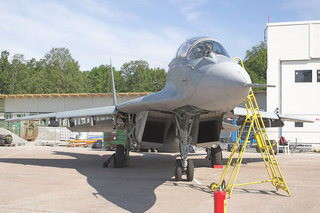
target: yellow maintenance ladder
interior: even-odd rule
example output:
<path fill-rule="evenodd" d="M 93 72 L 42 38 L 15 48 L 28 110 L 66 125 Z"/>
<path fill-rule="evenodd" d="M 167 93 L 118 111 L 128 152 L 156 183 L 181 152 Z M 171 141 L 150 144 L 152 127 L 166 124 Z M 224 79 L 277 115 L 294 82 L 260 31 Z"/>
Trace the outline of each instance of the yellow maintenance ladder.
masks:
<path fill-rule="evenodd" d="M 267 134 L 265 126 L 256 100 L 252 89 L 244 102 L 247 112 L 246 118 L 242 126 L 236 142 L 234 146 L 226 166 L 220 179 L 218 184 L 212 183 L 210 187 L 212 191 L 220 186 L 225 185 L 224 190 L 228 191 L 229 197 L 230 197 L 235 186 L 240 186 L 252 184 L 271 182 L 275 186 L 277 191 L 280 188 L 287 192 L 290 197 L 291 194 L 281 171 L 278 163 L 271 143 Z M 268 180 L 259 181 L 239 184 L 235 184 L 246 147 L 251 131 L 253 131 L 257 142 L 257 145 L 261 153 L 269 178 Z M 239 146 L 239 142 L 242 135 L 246 126 L 249 126 L 243 145 L 240 151 L 237 151 Z M 232 171 L 228 181 L 226 179 L 228 172 L 233 160 L 235 152 L 239 154 Z M 243 67 L 244 66 L 241 60 L 240 61 Z"/>

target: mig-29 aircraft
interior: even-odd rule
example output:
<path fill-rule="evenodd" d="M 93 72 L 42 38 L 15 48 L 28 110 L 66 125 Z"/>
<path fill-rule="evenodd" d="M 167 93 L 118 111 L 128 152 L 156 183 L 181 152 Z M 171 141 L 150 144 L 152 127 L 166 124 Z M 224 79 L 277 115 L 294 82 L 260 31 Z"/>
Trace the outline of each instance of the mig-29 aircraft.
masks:
<path fill-rule="evenodd" d="M 176 160 L 175 179 L 179 181 L 185 174 L 188 181 L 192 181 L 194 174 L 193 160 L 188 159 L 189 145 L 207 148 L 207 156 L 213 164 L 222 164 L 222 153 L 219 144 L 220 131 L 235 131 L 239 127 L 223 122 L 224 116 L 246 116 L 246 110 L 237 107 L 247 96 L 251 87 L 260 86 L 252 83 L 248 73 L 237 63 L 230 58 L 226 50 L 217 40 L 207 37 L 197 37 L 189 39 L 180 46 L 175 57 L 170 63 L 165 87 L 160 91 L 119 104 L 117 102 L 112 70 L 113 96 L 114 106 L 109 106 L 44 114 L 12 119 L 8 120 L 39 120 L 49 118 L 50 122 L 57 123 L 63 119 L 67 119 L 68 127 L 71 131 L 81 132 L 106 132 L 113 131 L 118 126 L 125 127 L 126 141 L 125 145 L 117 145 L 114 160 L 114 166 L 118 168 L 123 167 L 128 159 L 130 148 L 142 146 L 156 149 L 166 152 L 180 152 L 180 158 Z M 279 126 L 283 125 L 282 119 L 295 121 L 310 122 L 310 120 L 289 117 L 273 113 L 261 112 L 262 117 L 269 121 L 267 126 Z M 79 118 L 84 119 L 86 123 L 79 122 Z"/>

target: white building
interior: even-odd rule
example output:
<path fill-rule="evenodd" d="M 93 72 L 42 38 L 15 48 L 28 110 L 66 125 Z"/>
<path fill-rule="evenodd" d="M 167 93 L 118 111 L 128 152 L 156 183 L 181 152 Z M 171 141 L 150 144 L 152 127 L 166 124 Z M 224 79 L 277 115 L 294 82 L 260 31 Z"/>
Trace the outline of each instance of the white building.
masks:
<path fill-rule="evenodd" d="M 274 129 L 270 129 L 270 137 L 277 140 L 282 135 L 292 142 L 305 143 L 320 143 L 320 21 L 307 21 L 303 22 L 267 23 L 268 66 L 267 75 L 267 83 L 277 87 L 267 89 L 267 111 L 274 111 L 277 107 L 280 113 L 293 116 L 309 118 L 315 120 L 315 123 L 299 123 L 285 122 L 284 128 Z"/>

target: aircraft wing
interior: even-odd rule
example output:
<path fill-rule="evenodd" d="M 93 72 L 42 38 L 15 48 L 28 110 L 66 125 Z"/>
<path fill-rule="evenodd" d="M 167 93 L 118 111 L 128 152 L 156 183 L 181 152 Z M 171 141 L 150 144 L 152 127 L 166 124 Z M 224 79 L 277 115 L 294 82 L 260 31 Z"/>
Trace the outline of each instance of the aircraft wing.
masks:
<path fill-rule="evenodd" d="M 103 107 L 99 107 L 83 109 L 79 110 L 75 110 L 60 112 L 42 114 L 31 116 L 20 117 L 6 120 L 10 121 L 29 120 L 39 120 L 49 118 L 58 118 L 56 119 L 63 118 L 76 118 L 83 117 L 102 116 L 111 116 L 115 114 L 116 113 L 115 108 L 115 106 L 107 106 Z"/>
<path fill-rule="evenodd" d="M 160 91 L 138 98 L 122 103 L 117 106 L 117 110 L 120 112 L 135 113 L 143 111 L 172 111 L 172 110 L 184 105 L 185 104 L 181 101 L 181 97 L 180 95 L 176 90 L 176 89 L 173 84 L 168 84 Z"/>
<path fill-rule="evenodd" d="M 285 121 L 298 122 L 302 122 L 313 123 L 314 121 L 310 119 L 298 117 L 286 115 L 279 114 L 274 112 L 270 112 L 260 111 L 261 116 L 265 119 L 278 120 Z M 237 116 L 245 116 L 247 115 L 247 111 L 245 108 L 237 107 L 233 109 L 233 114 Z"/>
<path fill-rule="evenodd" d="M 285 115 L 283 115 L 279 114 L 279 118 L 283 121 L 288 121 L 297 122 L 301 122 L 312 123 L 315 121 L 313 120 L 304 118 L 291 116 Z"/>
<path fill-rule="evenodd" d="M 115 114 L 118 112 L 122 112 L 137 113 L 137 112 L 153 110 L 160 111 L 169 111 L 178 107 L 183 104 L 180 100 L 181 98 L 173 85 L 167 85 L 163 90 L 141 97 L 120 104 L 116 106 L 110 106 L 90 108 L 60 112 L 41 114 L 38 115 L 21 117 L 9 119 L 7 121 L 32 120 L 38 120 L 50 118 L 60 119 L 61 118 L 74 118 L 98 116 L 103 116 L 107 117 Z"/>
<path fill-rule="evenodd" d="M 29 120 L 39 120 L 49 118 L 55 118 L 56 114 L 57 113 L 47 113 L 45 114 L 41 114 L 32 116 L 28 116 L 13 118 L 5 120 L 7 121 L 14 121 Z"/>

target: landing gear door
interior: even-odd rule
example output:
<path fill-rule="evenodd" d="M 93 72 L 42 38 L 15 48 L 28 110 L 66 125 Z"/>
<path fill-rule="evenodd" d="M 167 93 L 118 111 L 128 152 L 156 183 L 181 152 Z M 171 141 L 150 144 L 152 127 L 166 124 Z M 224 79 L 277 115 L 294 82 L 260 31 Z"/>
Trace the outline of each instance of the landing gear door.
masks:
<path fill-rule="evenodd" d="M 197 144 L 198 138 L 199 126 L 200 120 L 199 116 L 196 116 L 194 120 L 193 126 L 192 127 L 191 134 L 190 134 L 192 138 L 191 145 L 192 145 L 196 146 Z"/>
<path fill-rule="evenodd" d="M 143 135 L 145 126 L 147 119 L 148 115 L 148 111 L 142 111 L 144 112 L 140 112 L 136 114 L 136 120 L 135 137 L 138 143 L 140 143 L 142 140 Z"/>

